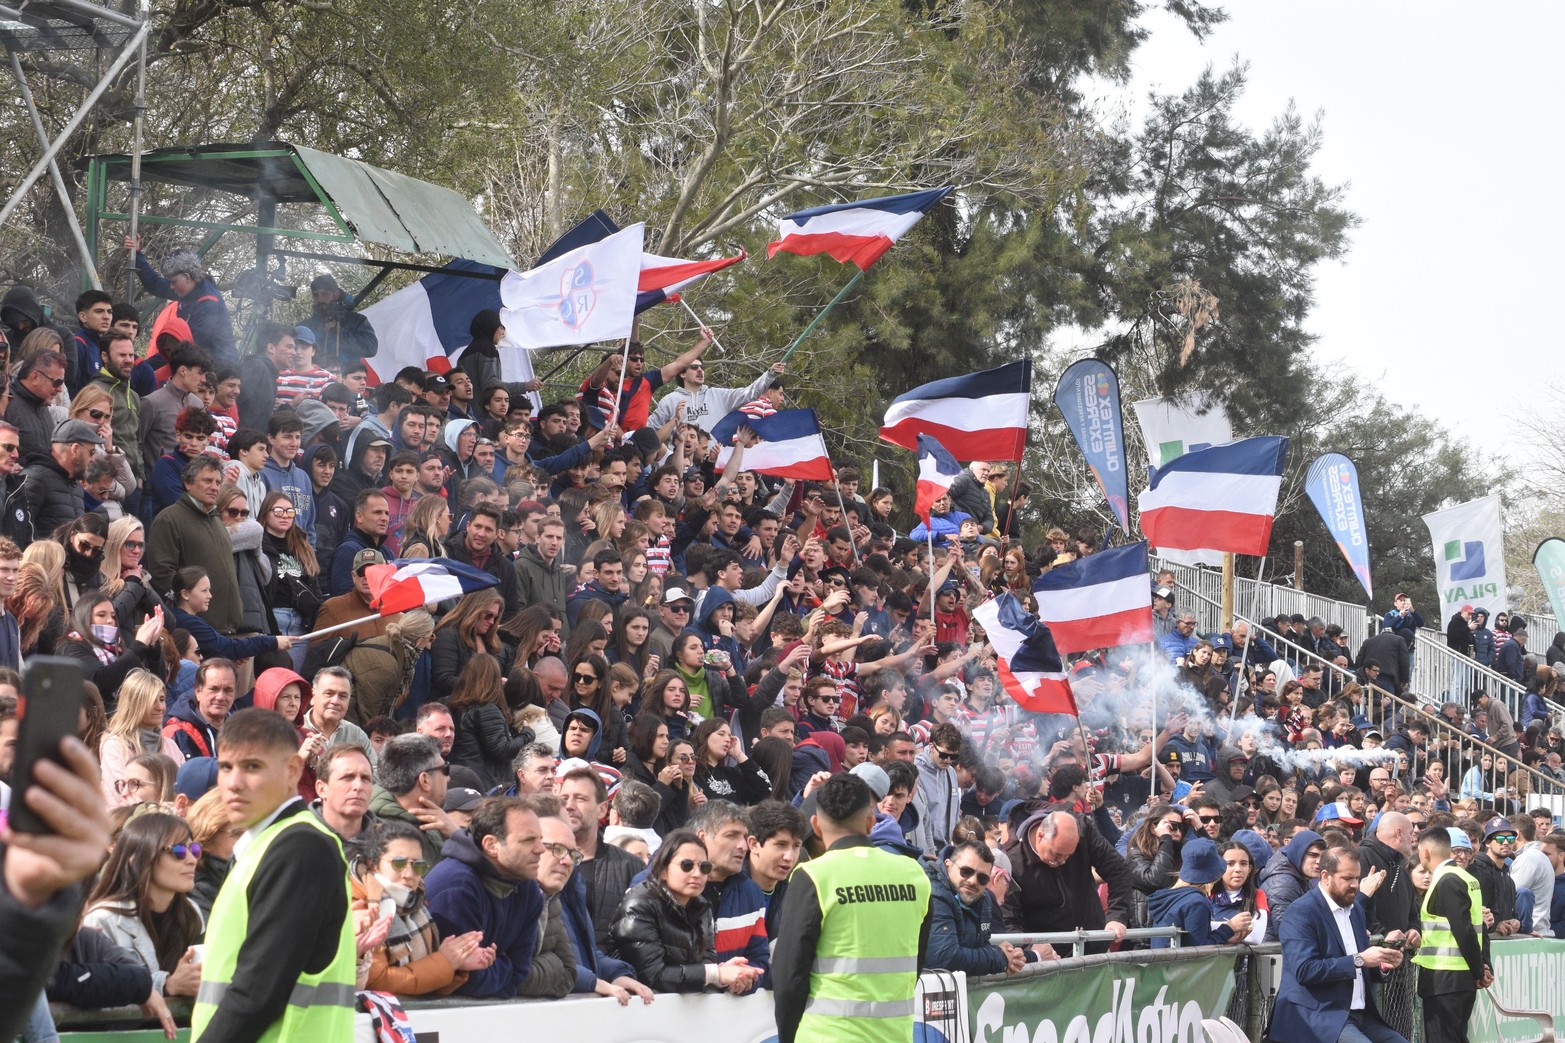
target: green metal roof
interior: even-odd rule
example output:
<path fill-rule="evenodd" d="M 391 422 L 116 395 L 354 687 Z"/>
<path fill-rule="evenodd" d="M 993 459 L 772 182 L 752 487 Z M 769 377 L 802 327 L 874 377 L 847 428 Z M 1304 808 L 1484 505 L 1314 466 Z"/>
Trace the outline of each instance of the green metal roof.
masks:
<path fill-rule="evenodd" d="M 403 252 L 458 257 L 506 268 L 517 266 L 480 219 L 467 199 L 453 190 L 347 158 L 281 142 L 246 144 L 214 144 L 170 148 L 142 153 L 142 181 L 221 191 L 257 200 L 268 197 L 280 203 L 315 203 L 324 206 L 342 230 L 363 241 L 385 245 Z M 124 155 L 89 157 L 81 164 L 96 162 L 109 180 L 130 181 L 130 156 Z"/>

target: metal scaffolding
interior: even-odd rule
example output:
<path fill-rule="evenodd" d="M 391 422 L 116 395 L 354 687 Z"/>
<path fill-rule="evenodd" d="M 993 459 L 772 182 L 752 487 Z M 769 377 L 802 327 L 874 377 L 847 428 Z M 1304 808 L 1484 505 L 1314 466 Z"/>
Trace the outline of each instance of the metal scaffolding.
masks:
<path fill-rule="evenodd" d="M 134 7 L 117 8 L 83 0 L 0 0 L 0 41 L 7 53 L 10 67 L 43 153 L 26 176 L 19 181 L 0 210 L 0 227 L 5 224 L 32 186 L 46 173 L 51 177 L 86 273 L 95 288 L 102 288 L 94 258 L 82 229 L 57 160 L 58 154 L 130 61 L 137 62 L 129 216 L 131 233 L 135 235 L 140 201 L 140 159 L 142 142 L 150 0 L 137 0 Z M 54 139 L 48 137 L 20 58 L 27 53 L 62 50 L 102 50 L 116 54 L 93 88 L 80 103 Z"/>

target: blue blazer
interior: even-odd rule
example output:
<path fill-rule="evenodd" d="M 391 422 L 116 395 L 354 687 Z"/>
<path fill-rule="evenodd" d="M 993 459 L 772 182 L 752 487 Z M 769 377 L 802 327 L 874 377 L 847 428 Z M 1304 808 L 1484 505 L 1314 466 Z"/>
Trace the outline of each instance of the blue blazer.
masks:
<path fill-rule="evenodd" d="M 1348 1020 L 1356 969 L 1351 958 L 1355 954 L 1346 951 L 1326 898 L 1316 883 L 1304 895 L 1288 906 L 1278 931 L 1283 953 L 1282 981 L 1266 1038 L 1294 1043 L 1335 1043 Z M 1350 912 L 1350 920 L 1357 947 L 1354 952 L 1362 952 L 1369 944 L 1362 896 Z M 1378 968 L 1365 967 L 1365 1015 L 1381 1020 L 1375 1005 L 1371 985 L 1382 978 Z"/>

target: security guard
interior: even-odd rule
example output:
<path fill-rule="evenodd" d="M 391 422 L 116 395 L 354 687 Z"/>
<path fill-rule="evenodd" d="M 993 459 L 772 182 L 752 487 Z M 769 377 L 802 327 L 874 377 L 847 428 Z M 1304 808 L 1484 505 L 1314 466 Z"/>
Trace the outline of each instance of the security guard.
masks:
<path fill-rule="evenodd" d="M 352 1040 L 357 959 L 354 928 L 349 914 L 349 888 L 340 841 L 309 810 L 296 791 L 303 767 L 293 724 L 274 712 L 252 707 L 227 718 L 217 739 L 218 783 L 232 825 L 246 830 L 235 844 L 232 868 L 215 900 L 208 924 L 205 961 L 192 1018 L 191 1039 L 230 1043 L 256 1041 L 334 1043 Z"/>
<path fill-rule="evenodd" d="M 1413 961 L 1419 968 L 1418 993 L 1422 1000 L 1425 1043 L 1466 1043 L 1468 1022 L 1474 1007 L 1477 989 L 1488 988 L 1494 981 L 1483 923 L 1483 907 L 1479 882 L 1452 860 L 1452 842 L 1470 845 L 1469 838 L 1461 830 L 1428 830 L 1419 841 L 1418 853 L 1421 865 L 1433 875 L 1421 911 L 1421 946 Z"/>
<path fill-rule="evenodd" d="M 827 849 L 822 857 L 800 865 L 791 877 L 779 920 L 782 926 L 772 958 L 774 1004 L 779 1043 L 910 1043 L 913 1033 L 915 986 L 929 934 L 930 881 L 916 860 L 880 850 L 867 837 L 875 821 L 874 794 L 858 776 L 839 773 L 819 788 L 811 825 Z"/>

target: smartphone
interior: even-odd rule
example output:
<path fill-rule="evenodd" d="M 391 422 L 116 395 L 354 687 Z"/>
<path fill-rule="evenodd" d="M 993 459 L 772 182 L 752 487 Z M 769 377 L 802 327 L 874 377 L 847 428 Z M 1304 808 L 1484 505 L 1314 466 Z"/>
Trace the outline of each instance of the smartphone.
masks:
<path fill-rule="evenodd" d="M 15 784 L 9 808 L 8 822 L 18 832 L 45 834 L 52 831 L 25 803 L 25 792 L 32 783 L 33 767 L 40 760 L 51 760 L 64 765 L 59 750 L 62 739 L 77 734 L 84 678 L 80 663 L 70 658 L 39 656 L 30 658 L 23 675 L 22 690 L 18 706 L 18 737 L 12 775 Z"/>

